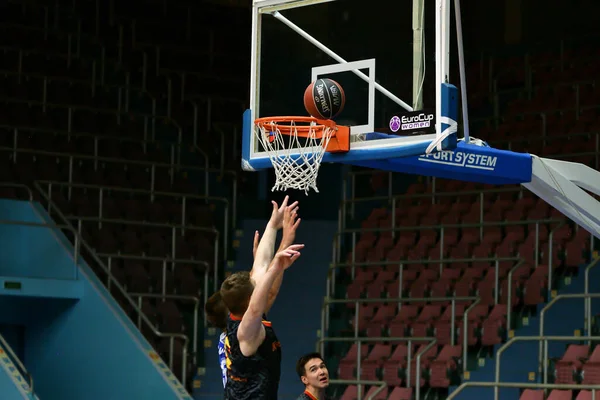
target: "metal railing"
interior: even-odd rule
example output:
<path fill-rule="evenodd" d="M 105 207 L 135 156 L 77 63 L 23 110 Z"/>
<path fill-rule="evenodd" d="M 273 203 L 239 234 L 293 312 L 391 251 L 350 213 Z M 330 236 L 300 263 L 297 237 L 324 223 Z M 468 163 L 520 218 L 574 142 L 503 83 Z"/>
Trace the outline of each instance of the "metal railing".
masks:
<path fill-rule="evenodd" d="M 561 300 L 576 299 L 584 299 L 584 321 L 591 321 L 591 307 L 587 308 L 585 307 L 592 298 L 600 298 L 600 293 L 592 294 L 579 294 L 561 294 L 556 296 L 548 303 L 543 308 L 540 313 L 539 336 L 543 337 L 545 333 L 545 320 L 546 312 L 550 310 L 554 304 Z M 543 383 L 547 383 L 547 363 L 543 363 L 543 360 L 548 358 L 548 354 L 547 341 L 543 347 L 544 343 L 540 342 L 539 344 L 538 361 L 539 362 L 538 371 L 541 375 L 543 368 L 543 373 L 544 379 Z M 591 336 L 591 330 L 588 330 L 586 336 Z M 590 339 L 588 343 L 592 343 Z"/>
<path fill-rule="evenodd" d="M 17 146 L 11 147 L 0 147 L 0 152 L 12 153 L 13 157 L 13 162 L 16 162 L 21 154 L 28 154 L 40 156 L 49 156 L 64 159 L 68 169 L 68 178 L 67 183 L 73 184 L 74 175 L 74 171 L 77 167 L 76 162 L 89 161 L 93 163 L 94 170 L 97 171 L 99 167 L 99 163 L 104 163 L 130 167 L 140 167 L 147 168 L 149 172 L 148 190 L 154 191 L 156 186 L 156 178 L 157 170 L 161 171 L 166 170 L 169 176 L 169 183 L 173 185 L 176 172 L 182 169 L 203 172 L 208 176 L 208 172 L 203 168 L 177 165 L 173 159 L 171 163 L 164 163 L 145 161 L 128 160 L 119 158 L 101 157 L 69 153 L 53 152 L 43 150 L 18 148 Z"/>
<path fill-rule="evenodd" d="M 103 218 L 103 211 L 102 207 L 105 194 L 108 192 L 148 195 L 150 201 L 154 203 L 156 196 L 162 196 L 181 199 L 181 225 L 187 229 L 188 225 L 186 224 L 187 216 L 186 210 L 190 200 L 197 200 L 205 202 L 213 202 L 222 203 L 224 207 L 224 217 L 222 238 L 223 246 L 223 258 L 226 260 L 228 256 L 229 218 L 229 210 L 230 212 L 229 202 L 226 198 L 169 192 L 163 192 L 139 189 L 84 184 L 76 184 L 63 182 L 49 181 L 39 181 L 40 184 L 47 186 L 49 195 L 52 195 L 53 187 L 65 187 L 71 189 L 76 188 L 98 190 L 98 218 Z"/>
<path fill-rule="evenodd" d="M 210 174 L 215 174 L 221 176 L 231 176 L 233 190 L 236 190 L 237 184 L 237 173 L 232 170 L 226 170 L 223 164 L 218 168 L 211 168 L 208 157 L 202 149 L 196 146 L 194 151 L 200 153 L 204 158 L 204 167 L 182 165 L 180 162 L 180 157 L 175 154 L 181 154 L 181 148 L 189 145 L 181 143 L 165 143 L 147 139 L 137 139 L 128 137 L 104 135 L 95 135 L 91 133 L 54 130 L 32 127 L 17 127 L 5 125 L 0 125 L 0 127 L 12 131 L 13 141 L 12 150 L 20 149 L 33 151 L 37 151 L 36 149 L 17 147 L 20 142 L 19 135 L 42 134 L 40 135 L 55 134 L 62 135 L 67 137 L 70 142 L 71 139 L 88 138 L 93 145 L 91 150 L 91 154 L 77 153 L 75 154 L 86 156 L 109 158 L 101 154 L 101 142 L 117 142 L 121 144 L 133 143 L 140 146 L 144 154 L 148 154 L 148 145 L 155 145 L 168 148 L 169 161 L 169 165 L 178 170 L 183 170 L 190 169 L 195 171 L 204 173 L 204 183 L 203 194 L 209 196 L 209 178 Z M 121 161 L 128 163 L 127 159 Z"/>
<path fill-rule="evenodd" d="M 592 390 L 592 400 L 596 400 L 597 398 L 596 391 L 600 391 L 600 385 L 561 384 L 539 384 L 523 383 L 477 382 L 464 382 L 453 392 L 448 396 L 446 400 L 451 400 L 456 398 L 464 389 L 472 387 L 480 387 L 493 388 L 497 390 L 500 388 L 533 389 L 546 389 L 569 390 Z M 495 397 L 496 400 L 499 397 Z"/>
<path fill-rule="evenodd" d="M 142 221 L 137 221 L 117 219 L 86 217 L 66 217 L 71 221 L 77 221 L 78 230 L 81 234 L 82 222 L 91 222 L 98 223 L 100 230 L 103 224 L 117 224 L 155 228 L 165 228 L 171 230 L 171 252 L 170 259 L 173 260 L 177 259 L 177 239 L 184 236 L 186 231 L 191 231 L 206 232 L 214 235 L 214 241 L 213 272 L 214 286 L 213 290 L 217 290 L 219 258 L 219 233 L 215 228 L 210 228 L 169 224 L 154 223 Z"/>
<path fill-rule="evenodd" d="M 515 186 L 499 189 L 477 190 L 473 190 L 449 192 L 436 192 L 434 187 L 431 193 L 394 195 L 391 184 L 388 189 L 389 191 L 388 196 L 356 197 L 354 189 L 356 176 L 365 175 L 371 175 L 373 171 L 358 171 L 348 173 L 344 180 L 345 186 L 348 179 L 350 179 L 351 197 L 348 199 L 346 191 L 343 191 L 343 196 L 341 203 L 342 211 L 342 215 L 354 218 L 355 212 L 355 204 L 360 203 L 376 201 L 387 202 L 391 205 L 391 209 L 395 210 L 398 203 L 404 201 L 430 200 L 433 205 L 437 199 L 444 197 L 450 197 L 454 199 L 468 196 L 479 197 L 480 207 L 480 215 L 483 215 L 484 198 L 488 195 L 494 196 L 503 193 L 518 193 L 522 194 L 525 189 L 520 186 Z"/>
<path fill-rule="evenodd" d="M 584 338 L 580 336 L 518 336 L 510 339 L 497 350 L 495 357 L 495 384 L 500 383 L 501 359 L 504 352 L 516 342 L 528 342 L 539 341 L 543 343 L 545 347 L 544 356 L 542 361 L 545 366 L 545 371 L 547 371 L 548 358 L 547 345 L 548 341 L 582 341 Z M 494 399 L 498 400 L 499 393 L 498 386 L 495 386 L 494 393 Z M 587 339 L 596 341 L 600 340 L 600 337 L 596 337 L 588 336 Z M 584 388 L 580 385 L 576 385 L 580 388 Z M 556 385 L 560 387 L 564 385 Z M 599 390 L 600 386 L 598 386 Z"/>
<path fill-rule="evenodd" d="M 114 286 L 123 297 L 126 302 L 131 306 L 133 310 L 154 335 L 160 338 L 167 338 L 170 340 L 180 339 L 185 341 L 187 339 L 186 335 L 166 333 L 159 331 L 152 323 L 138 306 L 136 302 L 131 298 L 123 287 L 110 273 L 110 272 L 104 263 L 90 246 L 82 239 L 79 244 L 86 250 L 91 261 L 94 261 L 99 268 L 107 274 L 108 274 Z M 64 221 L 70 230 L 76 233 L 77 231 L 73 225 L 68 220 L 65 216 L 52 201 L 49 195 L 44 191 L 40 185 L 36 182 L 34 186 L 41 196 L 47 203 L 47 208 L 52 208 L 56 214 L 57 217 Z M 187 377 L 182 376 L 182 380 Z"/>
<path fill-rule="evenodd" d="M 147 293 L 129 293 L 130 296 L 138 299 L 138 307 L 142 309 L 142 302 L 144 298 L 151 298 L 165 300 L 171 300 L 192 302 L 194 304 L 193 327 L 193 338 L 192 343 L 193 361 L 196 365 L 198 349 L 197 341 L 198 337 L 198 325 L 199 299 L 193 296 L 177 295 L 167 295 Z M 182 361 L 182 376 L 184 380 L 187 375 L 187 359 L 189 338 L 184 334 L 182 335 L 185 336 L 183 348 Z M 173 369 L 174 338 L 171 338 L 169 344 L 169 368 Z M 137 325 L 140 330 L 142 325 L 140 317 L 138 317 Z"/>
<path fill-rule="evenodd" d="M 323 311 L 322 314 L 322 326 L 320 332 L 320 338 L 318 342 L 321 345 L 320 352 L 325 354 L 323 343 L 327 341 L 348 341 L 352 341 L 359 338 L 359 332 L 358 325 L 359 319 L 358 304 L 369 303 L 386 303 L 391 304 L 395 303 L 399 304 L 403 303 L 422 302 L 450 302 L 451 312 L 451 345 L 456 345 L 456 321 L 455 319 L 456 301 L 472 301 L 463 313 L 462 328 L 463 335 L 462 352 L 463 367 L 465 372 L 467 370 L 468 324 L 468 316 L 475 306 L 479 305 L 481 301 L 480 297 L 471 296 L 466 297 L 428 298 L 417 298 L 405 299 L 401 298 L 363 299 L 325 299 L 323 308 L 328 311 L 329 309 L 329 304 L 341 304 L 354 303 L 357 310 L 354 321 L 354 338 L 325 337 L 325 331 L 329 328 L 328 320 L 324 322 Z M 512 299 L 510 291 L 507 297 L 510 305 Z M 357 367 L 360 371 L 360 361 Z M 395 340 L 403 338 L 392 338 Z"/>
<path fill-rule="evenodd" d="M 406 387 L 410 387 L 411 377 L 412 347 L 413 343 L 417 342 L 422 344 L 427 343 L 426 347 L 419 351 L 415 358 L 416 362 L 415 369 L 416 394 L 416 399 L 420 400 L 421 359 L 422 355 L 428 352 L 431 348 L 437 344 L 436 338 L 432 337 L 411 337 L 407 338 L 377 337 L 368 337 L 366 338 L 320 338 L 317 344 L 317 351 L 323 348 L 325 342 L 353 342 L 357 344 L 357 369 L 359 376 L 361 372 L 362 351 L 361 347 L 363 343 L 384 342 L 407 342 L 407 354 Z M 358 391 L 359 395 L 358 400 L 362 399 L 361 383 L 358 383 Z"/>
<path fill-rule="evenodd" d="M 12 363 L 16 365 L 20 371 L 21 376 L 27 381 L 26 384 L 28 386 L 18 385 L 27 393 L 29 393 L 32 398 L 37 399 L 34 389 L 34 381 L 32 376 L 19 358 L 15 353 L 10 345 L 6 341 L 2 335 L 0 335 L 0 344 L 5 353 L 8 354 L 9 358 L 11 359 Z"/>
<path fill-rule="evenodd" d="M 209 280 L 208 275 L 210 268 L 208 263 L 204 261 L 180 259 L 169 259 L 160 257 L 144 256 L 124 254 L 96 253 L 99 257 L 107 259 L 107 264 L 108 270 L 112 272 L 112 264 L 113 260 L 131 260 L 162 262 L 162 271 L 161 294 L 166 296 L 166 281 L 167 265 L 171 265 L 173 271 L 178 267 L 180 267 L 204 266 L 203 297 L 203 304 L 206 304 L 209 290 L 208 285 Z M 111 279 L 109 278 L 106 283 L 106 285 L 110 291 L 111 286 Z"/>
<path fill-rule="evenodd" d="M 363 395 L 361 389 L 362 386 L 379 386 L 379 388 L 367 398 L 364 400 L 373 400 L 377 399 L 377 397 L 387 386 L 386 382 L 380 381 L 358 380 L 345 380 L 333 379 L 329 381 L 329 385 L 357 385 L 358 393 L 358 400 L 361 400 Z"/>
<path fill-rule="evenodd" d="M 383 228 L 372 228 L 346 229 L 336 233 L 334 237 L 334 262 L 339 262 L 341 257 L 342 244 L 346 235 L 351 235 L 351 241 L 348 245 L 352 248 L 352 261 L 356 261 L 356 245 L 358 241 L 358 236 L 367 233 L 380 233 L 389 232 L 393 235 L 397 232 L 436 231 L 439 237 L 440 251 L 440 259 L 444 258 L 444 236 L 446 229 L 456 230 L 460 229 L 479 228 L 480 232 L 480 238 L 482 238 L 484 228 L 518 226 L 528 226 L 535 225 L 535 266 L 539 265 L 540 242 L 539 237 L 539 224 L 558 224 L 549 234 L 549 243 L 552 243 L 552 235 L 555 230 L 560 228 L 565 223 L 565 219 L 535 219 L 537 220 L 513 221 L 474 223 L 435 225 L 429 226 L 410 226 Z M 548 251 L 552 251 L 551 244 Z"/>
<path fill-rule="evenodd" d="M 33 201 L 33 194 L 32 190 L 27 186 L 28 185 L 9 182 L 0 182 L 0 187 L 5 187 L 18 189 L 26 191 L 28 195 L 27 199 L 29 202 Z"/>
<path fill-rule="evenodd" d="M 53 230 L 66 230 L 72 233 L 74 237 L 73 249 L 72 250 L 72 255 L 74 263 L 74 267 L 73 269 L 74 275 L 72 279 L 78 279 L 78 268 L 80 257 L 81 251 L 80 249 L 82 241 L 81 234 L 69 224 L 62 225 L 49 223 L 39 223 L 23 221 L 9 220 L 0 220 L 0 225 L 13 225 L 26 227 L 33 228 L 41 228 Z M 57 237 L 57 241 L 59 240 Z"/>

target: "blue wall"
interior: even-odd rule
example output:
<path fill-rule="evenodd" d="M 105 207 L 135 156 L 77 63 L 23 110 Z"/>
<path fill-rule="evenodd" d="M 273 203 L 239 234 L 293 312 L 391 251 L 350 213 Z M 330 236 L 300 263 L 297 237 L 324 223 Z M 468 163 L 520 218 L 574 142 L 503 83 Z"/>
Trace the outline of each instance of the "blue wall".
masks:
<path fill-rule="evenodd" d="M 57 230 L 40 227 L 33 227 L 14 225 L 0 225 L 0 238 L 3 244 L 0 256 L 0 276 L 12 277 L 49 278 L 68 280 L 76 279 L 76 271 L 70 254 L 61 246 L 57 245 L 58 235 L 63 235 Z M 0 220 L 20 221 L 34 223 L 43 223 L 42 217 L 38 215 L 31 203 L 27 202 L 10 200 L 0 200 Z"/>
<path fill-rule="evenodd" d="M 45 277 L 48 283 L 77 277 L 82 294 L 78 300 L 69 299 L 11 296 L 0 296 L 0 306 L 13 310 L 6 322 L 0 313 L 0 323 L 17 323 L 25 326 L 24 343 L 24 363 L 34 377 L 36 393 L 45 400 L 84 399 L 94 400 L 149 399 L 190 399 L 183 388 L 161 361 L 153 361 L 155 353 L 87 265 L 80 261 L 79 273 L 75 274 L 71 246 L 63 235 L 38 228 L 19 228 L 0 226 L 0 239 L 9 251 L 0 255 L 0 274 L 11 273 L 17 276 L 21 270 L 26 276 Z M 36 222 L 51 222 L 40 207 L 24 202 L 0 201 L 0 218 Z"/>

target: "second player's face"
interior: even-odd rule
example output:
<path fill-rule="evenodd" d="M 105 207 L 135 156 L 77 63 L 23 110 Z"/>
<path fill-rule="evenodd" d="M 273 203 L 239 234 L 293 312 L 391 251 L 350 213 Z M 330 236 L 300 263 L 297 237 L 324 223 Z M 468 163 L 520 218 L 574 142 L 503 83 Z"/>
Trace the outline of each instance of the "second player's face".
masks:
<path fill-rule="evenodd" d="M 327 368 L 324 362 L 318 358 L 309 360 L 305 365 L 306 375 L 304 378 L 307 380 L 304 383 L 313 387 L 319 389 L 325 388 L 329 386 L 329 377 Z"/>

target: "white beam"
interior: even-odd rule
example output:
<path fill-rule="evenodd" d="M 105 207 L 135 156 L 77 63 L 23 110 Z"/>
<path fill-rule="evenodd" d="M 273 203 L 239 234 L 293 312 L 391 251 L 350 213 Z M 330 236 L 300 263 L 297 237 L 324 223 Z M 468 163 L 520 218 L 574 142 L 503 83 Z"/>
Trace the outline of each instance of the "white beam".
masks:
<path fill-rule="evenodd" d="M 443 0 L 435 0 L 435 76 L 435 104 L 436 122 L 435 127 L 436 135 L 440 135 L 442 131 L 441 126 L 442 89 L 441 82 L 443 60 L 443 50 L 442 41 L 443 37 L 442 30 L 442 4 Z M 439 146 L 441 149 L 441 141 Z"/>
<path fill-rule="evenodd" d="M 415 110 L 419 110 L 423 108 L 423 92 L 425 72 L 424 65 L 425 65 L 424 52 L 424 4 L 425 0 L 413 0 L 412 10 L 413 20 L 412 24 L 413 28 L 413 107 Z"/>
<path fill-rule="evenodd" d="M 298 34 L 332 58 L 342 64 L 347 64 L 348 62 L 309 34 L 277 11 L 274 11 L 272 15 L 289 27 Z M 387 97 L 408 111 L 413 111 L 412 107 L 396 96 L 379 84 L 375 82 L 375 88 Z M 351 71 L 364 81 L 368 83 L 370 78 L 365 74 L 358 70 Z"/>
<path fill-rule="evenodd" d="M 277 10 L 281 10 L 297 8 L 307 6 L 315 5 L 328 2 L 337 1 L 335 0 L 253 0 L 253 6 L 260 8 L 260 13 L 272 12 Z"/>
<path fill-rule="evenodd" d="M 252 14 L 251 50 L 250 93 L 250 100 L 249 105 L 251 112 L 251 120 L 252 122 L 259 116 L 260 94 L 260 73 L 262 30 L 262 16 L 259 12 L 257 7 L 253 7 Z M 250 134 L 250 145 L 251 151 L 256 151 L 256 139 L 254 134 Z"/>
<path fill-rule="evenodd" d="M 584 187 L 594 188 L 594 192 L 599 191 L 600 172 L 594 170 L 581 164 L 565 162 L 541 158 L 532 154 L 532 181 L 523 185 L 579 225 L 596 237 L 600 239 L 600 202 L 579 187 L 579 183 Z M 578 173 L 584 173 L 577 177 Z"/>
<path fill-rule="evenodd" d="M 464 57 L 464 48 L 462 28 L 462 24 L 460 4 L 460 0 L 454 0 L 456 32 L 457 37 L 458 57 L 459 63 L 460 85 L 460 92 L 462 107 L 464 141 L 469 144 L 470 138 L 468 107 L 468 103 L 466 75 L 466 69 Z"/>
<path fill-rule="evenodd" d="M 595 194 L 600 196 L 600 173 L 589 166 L 580 163 L 551 159 L 544 159 L 544 162 L 549 165 L 554 169 L 559 171 L 564 177 L 580 187 Z"/>

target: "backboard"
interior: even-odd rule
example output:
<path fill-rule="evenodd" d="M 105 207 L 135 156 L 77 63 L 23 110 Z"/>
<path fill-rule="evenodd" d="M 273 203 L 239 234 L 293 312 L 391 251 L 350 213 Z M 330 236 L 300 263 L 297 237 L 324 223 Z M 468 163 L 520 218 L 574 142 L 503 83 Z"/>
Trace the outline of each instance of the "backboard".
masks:
<path fill-rule="evenodd" d="M 386 0 L 331 0 L 254 0 L 251 37 L 252 53 L 251 59 L 249 108 L 244 115 L 242 167 L 246 170 L 257 170 L 272 167 L 271 160 L 256 135 L 254 120 L 259 117 L 276 116 L 307 116 L 303 103 L 304 89 L 317 78 L 328 77 L 340 82 L 346 93 L 346 107 L 335 120 L 339 125 L 350 126 L 351 142 L 349 152 L 324 155 L 323 162 L 351 163 L 411 156 L 455 148 L 458 115 L 458 89 L 449 83 L 450 0 L 437 0 L 426 9 L 424 0 L 393 2 Z"/>

